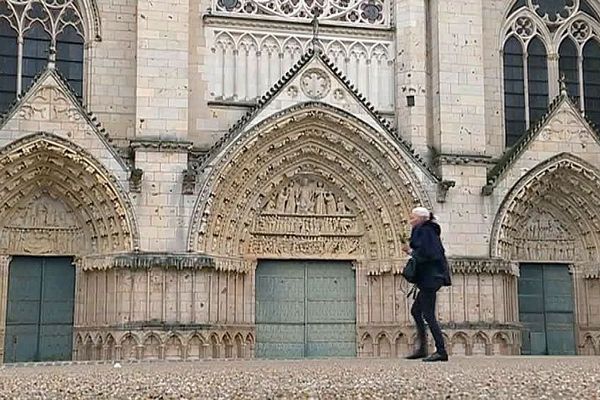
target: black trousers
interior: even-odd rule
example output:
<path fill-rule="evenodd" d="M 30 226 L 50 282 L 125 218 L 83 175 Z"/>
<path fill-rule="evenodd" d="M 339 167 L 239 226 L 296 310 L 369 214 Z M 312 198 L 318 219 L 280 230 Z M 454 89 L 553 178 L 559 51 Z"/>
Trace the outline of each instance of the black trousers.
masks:
<path fill-rule="evenodd" d="M 411 313 L 416 323 L 417 333 L 420 346 L 425 347 L 426 345 L 426 338 L 425 321 L 428 325 L 434 338 L 437 353 L 442 355 L 446 354 L 446 351 L 443 337 L 441 329 L 435 315 L 436 295 L 439 288 L 425 288 L 420 289 L 414 302 L 411 309 Z"/>

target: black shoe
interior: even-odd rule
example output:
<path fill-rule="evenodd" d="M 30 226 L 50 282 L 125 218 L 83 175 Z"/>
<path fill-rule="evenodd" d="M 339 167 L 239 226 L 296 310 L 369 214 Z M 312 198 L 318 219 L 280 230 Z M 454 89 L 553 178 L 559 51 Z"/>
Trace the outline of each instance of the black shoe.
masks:
<path fill-rule="evenodd" d="M 410 355 L 405 357 L 405 359 L 409 360 L 413 360 L 420 359 L 427 357 L 427 353 L 426 349 L 420 349 Z"/>
<path fill-rule="evenodd" d="M 430 356 L 421 360 L 424 362 L 444 362 L 448 361 L 448 355 L 444 353 L 445 354 L 440 354 L 436 352 Z"/>

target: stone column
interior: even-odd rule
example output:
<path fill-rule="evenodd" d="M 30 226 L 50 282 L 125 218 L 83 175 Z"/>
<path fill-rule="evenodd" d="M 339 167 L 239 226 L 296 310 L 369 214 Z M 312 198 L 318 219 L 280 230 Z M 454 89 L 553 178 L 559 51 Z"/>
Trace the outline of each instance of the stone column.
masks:
<path fill-rule="evenodd" d="M 8 297 L 8 288 L 9 266 L 11 260 L 11 256 L 3 255 L 0 258 L 0 363 L 4 363 L 4 349 L 6 325 L 6 317 Z"/>

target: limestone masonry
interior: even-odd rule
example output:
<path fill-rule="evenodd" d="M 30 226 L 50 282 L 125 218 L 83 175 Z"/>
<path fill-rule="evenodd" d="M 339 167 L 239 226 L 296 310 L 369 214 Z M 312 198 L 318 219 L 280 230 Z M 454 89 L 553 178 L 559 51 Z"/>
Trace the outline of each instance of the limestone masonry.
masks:
<path fill-rule="evenodd" d="M 78 360 L 244 358 L 280 356 L 321 356 L 398 357 L 410 351 L 415 340 L 407 294 L 410 288 L 399 274 L 407 260 L 400 247 L 410 232 L 407 218 L 413 206 L 427 206 L 439 217 L 454 284 L 439 293 L 438 310 L 451 355 L 600 354 L 600 130 L 600 44 L 599 0 L 319 0 L 0 0 L 0 97 L 0 167 L 0 361 L 9 362 L 64 358 Z M 74 273 L 72 294 L 66 277 L 51 278 L 54 256 L 71 257 Z M 22 265 L 40 261 L 39 283 Z M 38 346 L 30 356 L 24 355 L 29 342 Z M 334 273 L 347 267 L 350 277 Z"/>

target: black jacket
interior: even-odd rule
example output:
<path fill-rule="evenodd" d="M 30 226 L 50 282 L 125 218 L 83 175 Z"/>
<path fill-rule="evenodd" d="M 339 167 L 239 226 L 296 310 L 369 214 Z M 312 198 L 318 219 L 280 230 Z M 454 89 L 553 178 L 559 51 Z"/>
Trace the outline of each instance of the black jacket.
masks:
<path fill-rule="evenodd" d="M 442 286 L 451 286 L 451 280 L 450 273 L 445 254 L 445 250 L 441 242 L 440 236 L 441 230 L 440 226 L 434 221 L 427 221 L 422 224 L 417 226 L 412 229 L 410 241 L 410 246 L 412 249 L 412 256 L 416 262 L 416 285 L 420 288 L 438 288 Z"/>

